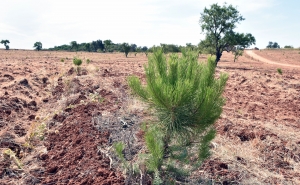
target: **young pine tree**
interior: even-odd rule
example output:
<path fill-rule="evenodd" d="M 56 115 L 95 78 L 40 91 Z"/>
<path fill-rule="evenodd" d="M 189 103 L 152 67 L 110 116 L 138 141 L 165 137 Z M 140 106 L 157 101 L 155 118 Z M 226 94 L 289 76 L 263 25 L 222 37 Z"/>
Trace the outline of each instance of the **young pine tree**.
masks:
<path fill-rule="evenodd" d="M 199 163 L 209 156 L 209 143 L 215 136 L 215 130 L 213 126 L 215 122 L 219 117 L 222 111 L 222 107 L 225 101 L 222 95 L 228 76 L 222 73 L 218 79 L 215 78 L 215 58 L 209 57 L 206 64 L 199 63 L 198 58 L 198 53 L 188 50 L 182 51 L 182 58 L 174 54 L 167 57 L 165 56 L 162 48 L 154 48 L 153 54 L 149 56 L 148 63 L 145 67 L 146 79 L 146 85 L 142 85 L 138 77 L 129 77 L 128 82 L 133 92 L 150 105 L 155 111 L 160 121 L 154 125 L 155 129 L 159 128 L 159 134 L 163 134 L 162 138 L 163 146 L 162 151 L 165 156 L 169 156 L 168 153 L 172 153 L 172 149 L 175 145 L 188 150 L 191 145 L 197 145 L 199 151 L 196 155 Z M 159 137 L 156 141 L 152 141 L 159 143 Z M 162 163 L 156 167 L 159 169 Z M 148 143 L 146 143 L 149 149 Z"/>

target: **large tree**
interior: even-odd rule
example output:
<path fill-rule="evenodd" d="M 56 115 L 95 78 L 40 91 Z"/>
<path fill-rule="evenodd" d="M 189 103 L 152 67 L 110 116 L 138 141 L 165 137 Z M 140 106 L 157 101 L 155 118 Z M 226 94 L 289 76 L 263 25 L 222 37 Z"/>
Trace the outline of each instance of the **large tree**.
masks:
<path fill-rule="evenodd" d="M 123 43 L 122 46 L 123 49 L 126 57 L 127 57 L 129 52 L 131 48 L 131 46 L 127 43 Z"/>
<path fill-rule="evenodd" d="M 103 51 L 104 49 L 104 45 L 102 41 L 103 40 L 99 40 L 95 41 L 92 41 L 91 46 L 91 50 L 95 52 L 97 52 L 99 50 Z"/>
<path fill-rule="evenodd" d="M 91 50 L 91 44 L 89 43 L 85 43 L 84 47 L 86 51 L 90 52 Z"/>
<path fill-rule="evenodd" d="M 268 45 L 267 44 L 267 48 L 280 48 L 280 45 L 276 42 L 274 42 L 274 43 L 270 41 Z"/>
<path fill-rule="evenodd" d="M 75 41 L 71 41 L 70 43 L 71 49 L 75 48 L 76 52 L 78 49 L 78 43 Z"/>
<path fill-rule="evenodd" d="M 209 9 L 205 7 L 204 11 L 201 14 L 199 23 L 200 23 L 202 31 L 206 36 L 202 43 L 207 47 L 214 48 L 216 57 L 216 64 L 218 63 L 222 55 L 222 51 L 230 51 L 232 47 L 238 45 L 243 48 L 249 47 L 250 45 L 255 44 L 255 38 L 250 33 L 242 34 L 234 32 L 236 25 L 245 19 L 240 14 L 238 10 L 231 5 L 227 5 L 226 3 L 222 6 L 216 4 L 212 4 Z"/>
<path fill-rule="evenodd" d="M 7 44 L 11 42 L 8 40 L 1 40 L 0 44 L 1 43 L 2 45 L 3 43 L 7 51 L 9 48 L 9 46 Z"/>
<path fill-rule="evenodd" d="M 105 52 L 109 51 L 110 46 L 114 44 L 113 43 L 111 40 L 105 40 L 103 41 L 105 48 Z"/>
<path fill-rule="evenodd" d="M 35 47 L 37 51 L 40 51 L 42 48 L 42 43 L 40 42 L 35 42 L 33 47 Z"/>

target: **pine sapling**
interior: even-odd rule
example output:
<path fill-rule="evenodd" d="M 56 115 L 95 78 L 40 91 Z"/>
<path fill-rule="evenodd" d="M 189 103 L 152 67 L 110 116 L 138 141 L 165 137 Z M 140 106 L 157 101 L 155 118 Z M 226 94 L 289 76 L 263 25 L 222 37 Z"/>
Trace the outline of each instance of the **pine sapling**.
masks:
<path fill-rule="evenodd" d="M 188 160 L 191 158 L 196 158 L 199 164 L 209 156 L 209 143 L 215 136 L 214 124 L 221 114 L 225 100 L 222 96 L 228 77 L 226 74 L 220 74 L 218 80 L 215 76 L 215 70 L 216 66 L 214 57 L 209 57 L 206 64 L 198 62 L 198 58 L 199 52 L 188 50 L 184 50 L 181 57 L 173 53 L 167 57 L 165 56 L 162 48 L 153 48 L 153 54 L 148 57 L 148 63 L 145 67 L 146 81 L 146 85 L 142 85 L 141 80 L 137 77 L 132 76 L 127 79 L 132 92 L 150 105 L 154 110 L 159 121 L 151 126 L 145 135 L 146 145 L 149 151 L 150 156 L 147 164 L 148 170 L 155 172 L 155 179 L 157 179 L 162 166 L 166 164 L 166 158 L 171 161 L 173 156 L 175 160 L 195 166 L 195 163 Z M 182 148 L 183 153 L 172 151 L 175 147 Z M 198 147 L 198 153 L 194 153 L 195 150 L 191 150 L 191 147 Z"/>
<path fill-rule="evenodd" d="M 81 73 L 80 72 L 80 65 L 82 64 L 82 60 L 76 57 L 74 57 L 73 60 L 73 64 L 77 66 L 77 74 Z"/>

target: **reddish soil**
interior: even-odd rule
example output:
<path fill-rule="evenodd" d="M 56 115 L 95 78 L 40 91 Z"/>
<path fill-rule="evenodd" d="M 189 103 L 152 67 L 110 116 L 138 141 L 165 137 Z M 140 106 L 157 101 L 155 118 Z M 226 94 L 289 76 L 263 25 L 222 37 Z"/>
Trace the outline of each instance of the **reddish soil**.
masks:
<path fill-rule="evenodd" d="M 117 141 L 122 141 L 130 147 L 124 151 L 125 159 L 135 162 L 137 153 L 144 149 L 140 123 L 149 117 L 147 109 L 140 103 L 131 97 L 126 81 L 126 77 L 133 74 L 144 78 L 143 67 L 147 60 L 145 54 L 131 55 L 127 58 L 121 53 L 108 54 L 77 52 L 58 52 L 11 50 L 0 50 L 0 159 L 0 184 L 137 184 L 139 179 L 131 179 L 125 174 L 112 149 L 112 144 Z M 300 68 L 266 63 L 248 55 L 242 56 L 234 64 L 232 54 L 224 52 L 217 69 L 217 75 L 221 72 L 228 73 L 229 78 L 224 95 L 227 101 L 220 119 L 215 123 L 218 133 L 211 147 L 212 156 L 184 182 L 188 184 L 198 184 L 205 182 L 220 184 L 300 184 L 300 178 L 300 125 L 300 83 Z M 293 65 L 299 65 L 300 55 L 297 50 L 275 50 L 276 62 Z M 2 154 L 8 147 L 12 150 L 23 165 L 22 169 L 18 169 L 12 160 L 8 160 Z M 93 61 L 88 65 L 84 60 L 79 75 L 73 68 L 72 59 L 75 56 Z M 272 50 L 264 50 L 254 52 L 274 62 Z M 283 75 L 277 73 L 277 68 L 282 68 Z M 200 60 L 205 60 L 207 56 L 201 55 Z M 43 124 L 45 128 L 41 130 Z"/>
<path fill-rule="evenodd" d="M 45 143 L 48 153 L 43 155 L 41 158 L 45 160 L 44 167 L 45 165 L 45 174 L 40 174 L 43 177 L 42 184 L 124 184 L 124 177 L 118 172 L 109 169 L 110 161 L 105 155 L 99 152 L 97 147 L 105 145 L 108 143 L 109 135 L 109 131 L 100 131 L 91 123 L 92 115 L 96 114 L 98 110 L 104 109 L 109 110 L 110 108 L 108 104 L 88 104 L 86 105 L 80 105 L 70 110 L 66 110 L 67 113 L 63 115 L 67 118 L 62 122 L 62 126 L 57 130 L 48 135 Z"/>
<path fill-rule="evenodd" d="M 225 72 L 229 74 L 229 78 L 224 95 L 227 100 L 221 117 L 217 122 L 216 126 L 218 131 L 218 135 L 214 142 L 212 157 L 204 163 L 201 169 L 200 176 L 214 179 L 218 177 L 217 183 L 226 184 L 300 184 L 300 170 L 299 166 L 300 158 L 300 148 L 299 144 L 300 138 L 298 134 L 300 130 L 300 68 L 290 67 L 290 64 L 295 65 L 295 62 L 287 62 L 282 65 L 277 65 L 274 63 L 266 63 L 246 55 L 242 57 L 236 62 L 232 62 L 233 58 L 231 54 L 224 53 L 218 67 L 220 72 Z M 281 56 L 277 50 L 277 62 L 283 61 Z M 277 69 L 282 67 L 283 75 L 278 74 Z M 254 51 L 258 54 L 268 52 L 264 51 Z M 297 59 L 294 54 L 295 61 L 300 60 L 300 54 Z"/>
<path fill-rule="evenodd" d="M 298 54 L 295 52 L 291 53 L 287 53 L 287 56 L 281 56 L 282 52 L 284 54 L 284 52 L 281 51 L 280 53 L 273 50 L 270 50 L 273 52 L 271 52 L 267 50 L 263 52 L 262 51 L 264 50 L 260 50 L 260 52 L 256 52 L 256 53 L 252 50 L 245 50 L 246 54 L 251 57 L 259 61 L 271 64 L 280 66 L 284 66 L 292 68 L 300 68 L 299 63 L 300 61 L 297 61 L 299 57 L 300 56 L 295 56 L 296 53 L 296 55 L 300 54 L 300 51 Z M 269 59 L 265 58 L 269 55 L 272 56 L 271 59 Z M 293 49 L 292 51 L 294 51 Z"/>
<path fill-rule="evenodd" d="M 123 140 L 125 135 L 139 127 L 134 126 L 138 119 L 138 112 L 130 112 L 130 108 L 126 103 L 129 99 L 127 92 L 126 76 L 133 74 L 142 75 L 142 63 L 137 63 L 136 58 L 126 59 L 122 55 L 108 54 L 57 52 L 42 52 L 14 50 L 0 50 L 1 56 L 0 80 L 1 84 L 0 99 L 0 149 L 2 153 L 8 148 L 15 152 L 16 156 L 23 165 L 22 170 L 17 169 L 13 161 L 9 161 L 1 155 L 0 162 L 0 184 L 125 184 L 125 177 L 116 167 L 116 162 L 114 156 L 105 151 L 115 142 Z M 73 68 L 72 59 L 75 55 L 83 59 L 89 58 L 92 62 L 88 65 L 84 61 L 79 74 Z M 120 120 L 125 120 L 128 125 L 124 126 Z M 44 130 L 39 130 L 41 125 L 47 126 Z M 38 135 L 34 133 L 42 134 L 41 139 Z M 64 57 L 64 62 L 60 61 Z M 114 157 L 114 161 L 109 160 Z"/>
<path fill-rule="evenodd" d="M 281 64 L 285 64 L 298 65 L 299 67 L 300 61 L 300 49 L 266 49 L 264 50 L 253 50 L 254 53 L 262 57 L 270 60 L 275 62 L 279 62 Z"/>

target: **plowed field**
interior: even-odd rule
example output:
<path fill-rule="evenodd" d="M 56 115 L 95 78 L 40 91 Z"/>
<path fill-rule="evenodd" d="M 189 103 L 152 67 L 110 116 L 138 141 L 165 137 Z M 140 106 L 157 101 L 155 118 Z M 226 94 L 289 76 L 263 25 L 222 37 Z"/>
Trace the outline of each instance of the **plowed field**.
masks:
<path fill-rule="evenodd" d="M 143 66 L 147 61 L 145 54 L 129 54 L 128 59 L 121 53 L 106 54 L 102 53 L 11 50 L 0 50 L 0 184 L 135 184 L 140 180 L 125 176 L 119 161 L 112 150 L 113 142 L 122 141 L 132 146 L 124 151 L 126 160 L 134 162 L 136 154 L 140 151 L 145 150 L 140 125 L 144 120 L 151 117 L 145 105 L 138 101 L 131 95 L 125 78 L 130 75 L 137 75 L 144 80 L 144 73 Z M 227 101 L 222 114 L 216 125 L 218 133 L 211 146 L 212 156 L 197 170 L 187 179 L 183 181 L 177 180 L 178 183 L 199 184 L 209 181 L 219 184 L 300 184 L 300 68 L 291 65 L 300 66 L 300 50 L 263 50 L 254 52 L 261 57 L 277 63 L 268 63 L 262 61 L 258 58 L 246 54 L 234 62 L 232 54 L 224 52 L 217 68 L 217 75 L 221 72 L 229 73 L 229 78 L 224 95 Z M 72 60 L 75 56 L 84 60 L 80 69 L 74 68 Z M 204 61 L 207 56 L 201 55 L 198 60 Z M 282 75 L 277 72 L 279 67 L 282 71 Z M 9 150 L 11 155 L 5 155 Z M 152 178 L 148 177 L 149 184 Z M 88 58 L 91 62 L 87 63 Z M 289 65 L 275 64 L 280 63 Z"/>

